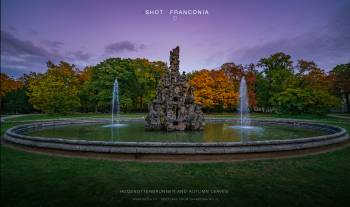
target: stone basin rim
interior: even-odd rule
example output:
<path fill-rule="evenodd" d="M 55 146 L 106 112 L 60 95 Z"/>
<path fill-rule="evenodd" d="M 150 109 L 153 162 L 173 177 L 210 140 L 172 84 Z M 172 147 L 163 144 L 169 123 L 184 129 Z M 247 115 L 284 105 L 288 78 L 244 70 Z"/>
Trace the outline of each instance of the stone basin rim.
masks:
<path fill-rule="evenodd" d="M 323 130 L 330 130 L 335 133 L 320 136 L 294 139 L 282 140 L 235 142 L 218 142 L 202 143 L 168 142 L 123 142 L 101 141 L 73 140 L 58 138 L 32 137 L 20 133 L 29 129 L 47 127 L 58 125 L 107 123 L 105 120 L 64 120 L 34 123 L 21 125 L 13 127 L 7 130 L 4 136 L 4 140 L 19 144 L 37 147 L 60 149 L 66 150 L 81 151 L 125 153 L 167 154 L 211 154 L 234 153 L 260 152 L 279 151 L 303 149 L 328 145 L 343 142 L 349 139 L 347 131 L 341 127 L 330 125 L 309 122 L 290 120 L 278 120 L 252 119 L 252 122 L 298 125 L 312 127 L 323 128 Z M 214 119 L 207 119 L 207 121 L 238 121 L 234 118 L 216 118 Z M 142 119 L 123 119 L 119 121 L 142 121 Z"/>

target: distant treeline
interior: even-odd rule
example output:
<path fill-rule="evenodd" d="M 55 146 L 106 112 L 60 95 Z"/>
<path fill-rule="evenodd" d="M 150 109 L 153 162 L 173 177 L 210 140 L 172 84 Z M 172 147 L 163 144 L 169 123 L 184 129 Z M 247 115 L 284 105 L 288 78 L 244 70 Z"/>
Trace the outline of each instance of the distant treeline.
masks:
<path fill-rule="evenodd" d="M 283 53 L 277 53 L 259 60 L 257 64 L 241 65 L 230 63 L 223 64 L 220 69 L 214 70 L 204 69 L 187 74 L 188 80 L 195 89 L 195 96 L 196 102 L 202 104 L 204 112 L 222 112 L 235 111 L 239 100 L 239 82 L 243 75 L 247 79 L 249 102 L 251 110 L 270 111 L 277 113 L 298 114 L 304 113 L 317 114 L 323 114 L 333 108 L 345 103 L 349 112 L 350 110 L 349 96 L 350 92 L 350 63 L 338 65 L 327 73 L 312 61 L 300 60 L 294 66 L 290 56 Z M 56 65 L 49 61 L 46 73 L 36 73 L 32 72 L 17 79 L 14 79 L 1 72 L 1 113 L 29 113 L 34 112 L 57 113 L 65 114 L 75 112 L 110 112 L 111 108 L 112 88 L 116 77 L 119 83 L 121 110 L 125 112 L 145 112 L 149 103 L 155 96 L 156 87 L 161 77 L 167 70 L 167 65 L 162 61 L 152 62 L 146 59 L 131 59 L 109 58 L 95 66 L 90 66 L 80 70 L 74 65 L 63 61 Z"/>

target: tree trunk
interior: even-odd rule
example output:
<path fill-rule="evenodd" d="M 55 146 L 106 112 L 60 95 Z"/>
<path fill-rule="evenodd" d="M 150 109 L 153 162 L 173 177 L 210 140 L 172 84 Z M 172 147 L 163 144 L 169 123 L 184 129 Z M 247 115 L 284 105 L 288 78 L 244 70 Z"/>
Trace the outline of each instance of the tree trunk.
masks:
<path fill-rule="evenodd" d="M 350 93 L 345 93 L 346 108 L 348 113 L 350 112 L 350 102 L 349 97 Z"/>
<path fill-rule="evenodd" d="M 141 110 L 140 110 L 142 113 L 143 109 L 143 96 L 140 97 L 140 101 L 141 107 L 140 105 Z"/>

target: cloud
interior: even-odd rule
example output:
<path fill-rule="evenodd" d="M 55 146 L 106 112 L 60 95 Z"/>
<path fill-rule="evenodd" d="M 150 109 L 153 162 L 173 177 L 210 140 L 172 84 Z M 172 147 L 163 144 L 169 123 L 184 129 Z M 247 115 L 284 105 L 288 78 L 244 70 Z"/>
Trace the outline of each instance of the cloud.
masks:
<path fill-rule="evenodd" d="M 21 69 L 9 68 L 1 67 L 1 72 L 6 74 L 11 77 L 19 77 L 23 75 L 24 73 L 28 73 L 28 71 Z"/>
<path fill-rule="evenodd" d="M 76 63 L 83 65 L 91 58 L 91 54 L 81 51 L 69 51 L 63 54 L 60 50 L 63 43 L 56 41 L 45 41 L 45 47 L 40 46 L 36 45 L 31 41 L 19 39 L 11 33 L 6 31 L 1 31 L 1 70 L 8 72 L 12 70 L 14 74 L 24 73 L 32 71 L 44 71 L 46 68 L 46 63 L 49 59 L 54 62 L 65 61 Z"/>
<path fill-rule="evenodd" d="M 85 61 L 90 59 L 91 57 L 92 56 L 88 53 L 84 53 L 83 51 L 71 51 L 73 52 L 68 52 L 69 55 L 73 56 L 73 59 Z"/>
<path fill-rule="evenodd" d="M 35 45 L 32 41 L 22 40 L 16 37 L 12 34 L 6 31 L 1 31 L 1 70 L 6 71 L 12 70 L 14 74 L 19 74 L 18 70 L 23 72 L 21 73 L 32 71 L 42 71 L 46 67 L 45 64 L 49 59 L 54 60 L 54 55 L 46 49 L 42 47 Z"/>
<path fill-rule="evenodd" d="M 45 46 L 55 49 L 61 48 L 64 44 L 65 43 L 58 41 L 54 41 L 44 40 L 42 41 L 41 41 Z"/>
<path fill-rule="evenodd" d="M 48 60 L 41 57 L 35 56 L 27 56 L 23 57 L 21 56 L 17 57 L 13 56 L 7 56 L 1 55 L 1 71 L 6 73 L 7 74 L 11 75 L 18 76 L 24 73 L 27 73 L 31 71 L 40 72 L 44 72 L 45 69 L 46 71 L 46 64 L 45 64 Z"/>
<path fill-rule="evenodd" d="M 323 28 L 319 28 L 319 30 L 310 31 L 298 36 L 283 39 L 275 40 L 251 47 L 244 47 L 234 50 L 235 51 L 228 56 L 228 61 L 232 61 L 233 59 L 242 63 L 256 62 L 261 58 L 266 57 L 277 52 L 283 52 L 291 55 L 295 60 L 301 58 L 314 61 L 323 68 L 327 70 L 330 70 L 338 64 L 345 63 L 350 61 L 350 22 L 348 21 L 350 18 L 350 4 L 340 9 L 337 13 Z"/>
<path fill-rule="evenodd" d="M 8 26 L 8 29 L 14 32 L 17 32 L 17 28 L 13 26 Z"/>
<path fill-rule="evenodd" d="M 17 38 L 10 33 L 5 31 L 1 31 L 1 50 L 2 54 L 6 55 L 21 56 L 29 55 L 30 56 L 48 56 L 49 52 L 45 49 L 41 47 L 35 45 L 32 43 L 34 42 L 21 40 Z"/>
<path fill-rule="evenodd" d="M 147 47 L 143 44 L 138 44 L 128 41 L 123 41 L 114 43 L 111 44 L 106 46 L 105 48 L 105 52 L 110 54 L 111 53 L 116 53 L 128 51 L 133 52 L 145 49 Z"/>
<path fill-rule="evenodd" d="M 32 35 L 36 36 L 39 35 L 39 32 L 32 28 L 27 28 L 27 32 Z"/>

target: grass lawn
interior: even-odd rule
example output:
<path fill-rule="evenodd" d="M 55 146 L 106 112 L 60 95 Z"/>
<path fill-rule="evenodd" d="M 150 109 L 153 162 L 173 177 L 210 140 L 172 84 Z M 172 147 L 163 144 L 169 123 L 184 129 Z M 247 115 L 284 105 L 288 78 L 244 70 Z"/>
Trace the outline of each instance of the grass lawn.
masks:
<path fill-rule="evenodd" d="M 154 163 L 124 162 L 100 160 L 58 157 L 24 152 L 1 146 L 1 206 L 115 206 L 166 206 L 170 205 L 185 206 L 246 206 L 345 206 L 350 204 L 350 147 L 339 150 L 318 155 L 311 155 L 300 158 L 292 158 L 275 160 L 253 161 L 247 161 L 231 163 L 204 163 L 198 164 Z M 217 194 L 210 194 L 190 192 L 182 194 L 129 194 L 121 192 L 130 189 L 139 190 L 143 189 L 200 190 L 208 190 L 223 189 L 225 193 Z M 341 126 L 350 131 L 350 124 L 348 120 L 337 118 L 301 116 L 291 118 L 308 119 Z M 1 134 L 7 128 L 19 124 L 11 121 L 26 121 L 36 119 L 46 119 L 49 115 L 34 115 L 38 117 L 19 117 L 12 119 L 7 123 L 1 125 Z M 179 201 L 159 200 L 163 197 L 213 198 L 213 201 Z M 157 201 L 136 201 L 131 199 L 140 198 L 157 198 Z M 258 114 L 253 116 L 263 117 L 288 118 L 282 116 Z"/>
<path fill-rule="evenodd" d="M 10 118 L 9 121 L 14 122 L 19 122 L 32 121 L 41 120 L 60 119 L 70 119 L 89 118 L 111 118 L 111 114 L 97 113 L 77 113 L 73 114 L 70 114 L 65 116 L 58 114 L 29 114 L 27 115 Z M 129 113 L 125 114 L 123 113 L 119 115 L 121 116 L 119 117 L 133 118 L 142 117 L 146 115 L 145 113 Z"/>

